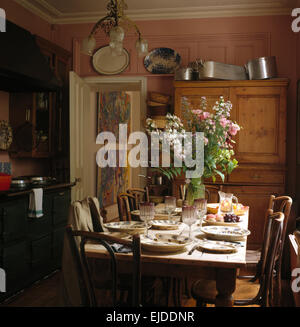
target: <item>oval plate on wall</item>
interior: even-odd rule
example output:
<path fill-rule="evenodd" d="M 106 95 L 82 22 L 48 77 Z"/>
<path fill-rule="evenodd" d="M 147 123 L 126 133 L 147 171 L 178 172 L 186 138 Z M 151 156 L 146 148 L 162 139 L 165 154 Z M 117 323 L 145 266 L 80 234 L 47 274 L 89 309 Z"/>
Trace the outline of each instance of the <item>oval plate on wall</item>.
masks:
<path fill-rule="evenodd" d="M 144 61 L 144 65 L 146 69 L 150 72 L 154 74 L 170 74 L 174 73 L 176 69 L 180 67 L 181 58 L 179 54 L 174 50 L 169 48 L 157 48 L 153 50 L 145 57 Z"/>
<path fill-rule="evenodd" d="M 105 75 L 113 75 L 118 74 L 122 72 L 128 67 L 129 63 L 129 54 L 127 50 L 123 49 L 122 55 L 118 56 L 114 56 L 111 54 L 111 50 L 109 46 L 105 46 L 96 51 L 97 52 L 93 55 L 93 59 L 92 61 L 94 69 L 98 72 Z"/>

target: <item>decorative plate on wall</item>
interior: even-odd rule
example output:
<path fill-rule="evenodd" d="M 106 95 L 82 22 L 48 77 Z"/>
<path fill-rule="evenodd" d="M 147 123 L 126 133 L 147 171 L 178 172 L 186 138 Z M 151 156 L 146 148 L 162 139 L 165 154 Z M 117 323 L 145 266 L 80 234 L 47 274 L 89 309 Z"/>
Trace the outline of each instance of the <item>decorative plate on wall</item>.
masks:
<path fill-rule="evenodd" d="M 174 73 L 177 68 L 179 68 L 181 62 L 181 58 L 179 54 L 175 51 L 173 49 L 167 48 L 157 48 L 153 50 L 145 57 L 144 61 L 144 65 L 146 69 L 150 72 L 154 74 L 170 74 Z"/>
<path fill-rule="evenodd" d="M 10 122 L 4 121 L 6 120 L 1 120 L 0 123 L 0 149 L 3 150 L 7 150 L 10 146 L 12 142 L 12 129 L 9 123 Z"/>
<path fill-rule="evenodd" d="M 118 74 L 122 72 L 128 67 L 129 63 L 129 54 L 127 50 L 123 48 L 123 51 L 121 55 L 117 56 L 113 56 L 111 52 L 111 50 L 109 46 L 105 46 L 96 51 L 96 52 L 93 56 L 93 58 L 92 63 L 95 70 L 100 73 L 104 75 L 113 75 Z"/>

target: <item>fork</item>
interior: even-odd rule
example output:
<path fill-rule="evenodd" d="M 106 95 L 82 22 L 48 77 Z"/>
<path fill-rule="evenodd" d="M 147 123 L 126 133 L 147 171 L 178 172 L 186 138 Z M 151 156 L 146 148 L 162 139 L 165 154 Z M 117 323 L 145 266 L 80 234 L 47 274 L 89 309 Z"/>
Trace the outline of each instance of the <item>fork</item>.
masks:
<path fill-rule="evenodd" d="M 188 253 L 188 255 L 190 255 L 196 250 L 199 245 L 198 242 L 197 244 L 192 247 L 192 248 Z"/>

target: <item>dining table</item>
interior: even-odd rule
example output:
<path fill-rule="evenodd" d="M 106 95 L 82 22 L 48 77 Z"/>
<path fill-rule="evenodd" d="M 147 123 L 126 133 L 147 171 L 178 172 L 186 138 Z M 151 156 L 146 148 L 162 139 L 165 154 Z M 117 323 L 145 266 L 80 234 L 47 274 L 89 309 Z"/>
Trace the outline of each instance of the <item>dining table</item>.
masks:
<path fill-rule="evenodd" d="M 190 240 L 183 246 L 171 251 L 165 250 L 159 247 L 151 247 L 145 241 L 145 235 L 141 235 L 141 244 L 142 248 L 141 259 L 141 268 L 142 276 L 150 276 L 174 278 L 185 278 L 188 280 L 207 279 L 216 281 L 217 294 L 215 304 L 222 307 L 233 306 L 234 300 L 233 295 L 236 285 L 236 280 L 239 269 L 245 267 L 246 261 L 247 236 L 243 236 L 236 241 L 224 241 L 224 243 L 234 247 L 233 251 L 211 251 L 202 246 L 203 244 L 218 243 L 223 241 L 210 240 L 210 238 L 203 230 L 211 224 L 204 219 L 202 224 L 197 221 L 192 226 L 192 235 Z M 176 229 L 170 230 L 159 229 L 149 228 L 149 238 L 154 239 L 165 234 L 167 238 L 173 235 L 176 237 L 187 238 L 189 233 L 189 227 L 185 224 L 179 221 Z M 86 244 L 86 251 L 87 257 L 100 260 L 108 260 L 108 255 L 105 249 L 99 244 Z M 128 262 L 132 260 L 132 254 L 128 253 L 116 253 L 119 272 L 126 272 L 129 268 Z M 249 209 L 240 216 L 240 220 L 236 225 L 244 230 L 248 230 L 248 225 Z"/>

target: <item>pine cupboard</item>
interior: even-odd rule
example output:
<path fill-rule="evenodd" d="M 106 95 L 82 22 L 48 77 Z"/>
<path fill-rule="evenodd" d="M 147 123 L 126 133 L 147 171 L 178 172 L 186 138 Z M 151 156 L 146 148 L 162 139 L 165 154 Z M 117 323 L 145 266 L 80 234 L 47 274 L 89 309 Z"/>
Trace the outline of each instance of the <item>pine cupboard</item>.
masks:
<path fill-rule="evenodd" d="M 242 128 L 234 139 L 236 143 L 234 149 L 239 166 L 226 178 L 224 184 L 219 178 L 215 183 L 222 186 L 224 191 L 234 193 L 244 205 L 250 206 L 249 219 L 249 227 L 251 234 L 248 238 L 248 246 L 255 249 L 261 245 L 264 225 L 264 213 L 267 207 L 270 194 L 279 195 L 285 193 L 286 156 L 286 100 L 288 83 L 288 79 L 273 79 L 268 80 L 224 81 L 174 81 L 175 90 L 174 101 L 175 114 L 181 117 L 181 101 L 184 96 L 191 102 L 191 107 L 196 109 L 199 105 L 202 96 L 206 97 L 209 109 L 222 96 L 227 100 L 231 100 L 233 107 L 231 113 L 231 119 L 237 122 Z M 175 181 L 173 191 L 176 195 L 178 191 L 177 185 L 181 181 Z"/>

